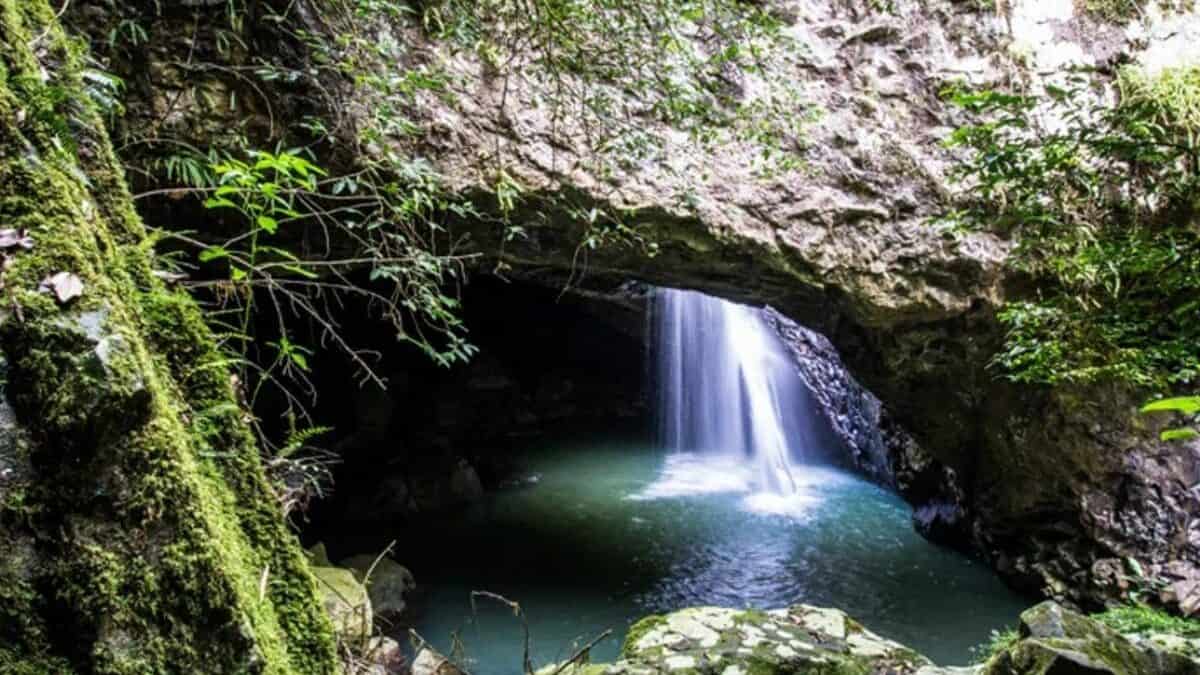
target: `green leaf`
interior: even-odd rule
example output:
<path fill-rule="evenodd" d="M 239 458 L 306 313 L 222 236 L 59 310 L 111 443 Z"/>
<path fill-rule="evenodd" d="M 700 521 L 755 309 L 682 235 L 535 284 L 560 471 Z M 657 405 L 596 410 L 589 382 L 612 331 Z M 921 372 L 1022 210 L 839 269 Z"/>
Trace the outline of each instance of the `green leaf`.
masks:
<path fill-rule="evenodd" d="M 292 362 L 302 370 L 307 372 L 309 369 L 309 365 L 306 356 L 298 351 L 292 351 L 288 354 Z"/>
<path fill-rule="evenodd" d="M 205 201 L 204 205 L 206 209 L 229 208 L 237 208 L 237 205 L 229 199 L 221 198 L 211 198 Z"/>
<path fill-rule="evenodd" d="M 201 251 L 198 257 L 200 262 L 209 262 L 215 260 L 229 257 L 230 253 L 225 248 L 218 246 L 213 246 Z"/>
<path fill-rule="evenodd" d="M 296 275 L 299 276 L 310 279 L 315 279 L 320 278 L 318 274 L 306 268 L 296 265 L 289 264 L 283 266 L 283 269 Z"/>
<path fill-rule="evenodd" d="M 1180 428 L 1178 429 L 1171 429 L 1163 431 L 1160 435 L 1161 441 L 1182 441 L 1191 440 L 1196 438 L 1200 438 L 1200 431 L 1188 428 Z"/>
<path fill-rule="evenodd" d="M 1149 403 L 1141 408 L 1141 413 L 1160 412 L 1178 412 L 1187 415 L 1192 415 L 1200 413 L 1200 396 L 1185 396 L 1158 400 Z"/>
<path fill-rule="evenodd" d="M 278 221 L 272 217 L 264 215 L 261 215 L 257 217 L 256 221 L 259 228 L 271 234 L 275 234 L 278 229 Z"/>

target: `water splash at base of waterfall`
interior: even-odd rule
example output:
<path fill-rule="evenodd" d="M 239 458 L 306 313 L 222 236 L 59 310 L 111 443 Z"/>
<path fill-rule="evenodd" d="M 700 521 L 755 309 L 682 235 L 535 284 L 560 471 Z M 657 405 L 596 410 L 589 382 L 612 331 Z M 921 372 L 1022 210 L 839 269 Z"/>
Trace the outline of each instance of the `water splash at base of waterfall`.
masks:
<path fill-rule="evenodd" d="M 788 511 L 803 498 L 807 470 L 803 465 L 813 438 L 814 413 L 809 395 L 780 339 L 763 319 L 760 310 L 691 291 L 659 289 L 655 301 L 654 353 L 658 412 L 662 442 L 672 452 L 660 481 L 641 495 L 648 498 L 719 492 L 750 492 L 747 502 L 751 508 L 773 512 Z"/>

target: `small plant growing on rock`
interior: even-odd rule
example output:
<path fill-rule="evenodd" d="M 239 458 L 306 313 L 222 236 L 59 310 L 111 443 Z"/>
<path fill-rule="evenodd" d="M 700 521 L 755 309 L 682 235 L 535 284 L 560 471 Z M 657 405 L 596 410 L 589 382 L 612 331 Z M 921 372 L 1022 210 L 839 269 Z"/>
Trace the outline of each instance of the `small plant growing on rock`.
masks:
<path fill-rule="evenodd" d="M 948 98 L 976 120 L 954 131 L 947 143 L 970 151 L 955 173 L 968 197 L 947 219 L 962 228 L 992 230 L 1016 241 L 1010 263 L 1032 280 L 1031 290 L 1008 303 L 999 316 L 1008 328 L 1005 344 L 993 363 L 1014 381 L 1054 384 L 1117 381 L 1164 392 L 1195 382 L 1200 375 L 1200 235 L 1195 195 L 1200 187 L 1200 69 L 1192 68 L 1149 75 L 1133 70 L 1123 71 L 1116 82 L 1119 102 L 1112 106 L 1094 93 L 1105 84 L 1081 75 L 1071 75 L 1059 86 L 1046 86 L 1038 93 L 952 90 Z"/>

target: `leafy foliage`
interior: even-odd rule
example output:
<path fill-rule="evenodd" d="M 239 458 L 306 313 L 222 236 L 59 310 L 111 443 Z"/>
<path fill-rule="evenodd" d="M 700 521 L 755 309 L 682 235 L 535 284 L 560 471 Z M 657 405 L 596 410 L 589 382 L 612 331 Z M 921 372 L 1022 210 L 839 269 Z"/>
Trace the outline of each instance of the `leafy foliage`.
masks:
<path fill-rule="evenodd" d="M 340 329 L 338 314 L 351 297 L 372 310 L 395 329 L 397 338 L 417 346 L 442 365 L 468 359 L 476 349 L 465 340 L 465 329 L 457 317 L 457 299 L 442 292 L 443 284 L 457 276 L 456 258 L 434 254 L 435 241 L 411 239 L 419 231 L 411 226 L 414 218 L 439 205 L 428 194 L 414 187 L 420 179 L 377 185 L 363 175 L 332 177 L 296 151 L 276 153 L 252 152 L 248 160 L 228 159 L 212 167 L 216 187 L 208 190 L 207 209 L 231 211 L 245 229 L 217 244 L 182 232 L 167 235 L 195 247 L 199 264 L 220 266 L 225 276 L 187 282 L 189 288 L 207 290 L 220 304 L 209 315 L 230 348 L 252 410 L 263 388 L 272 385 L 287 401 L 293 436 L 275 454 L 284 459 L 306 444 L 311 432 L 295 432 L 295 419 L 308 420 L 304 399 L 317 395 L 308 377 L 313 347 L 297 342 L 294 336 L 315 328 L 321 344 L 342 353 L 358 366 L 364 381 L 386 386 L 374 369 L 373 354 L 350 345 Z M 340 258 L 328 248 L 313 250 L 306 242 L 317 232 L 321 241 L 332 241 L 331 230 L 336 230 L 337 239 L 352 242 L 355 254 Z M 260 336 L 259 316 L 273 318 L 270 336 Z M 265 432 L 254 420 L 264 442 L 271 446 Z"/>
<path fill-rule="evenodd" d="M 972 649 L 973 662 L 977 664 L 984 664 L 994 656 L 1011 648 L 1019 639 L 1019 635 L 1016 629 L 1012 627 L 1008 627 L 1001 630 L 991 630 L 988 640 Z"/>
<path fill-rule="evenodd" d="M 1191 418 L 1194 426 L 1200 426 L 1200 396 L 1190 396 L 1157 400 L 1147 404 L 1140 411 L 1144 413 L 1161 412 L 1173 412 Z M 1200 432 L 1193 428 L 1182 427 L 1169 429 L 1161 432 L 1161 439 L 1165 441 L 1176 441 L 1189 440 L 1200 437 Z"/>
<path fill-rule="evenodd" d="M 955 130 L 948 143 L 971 150 L 956 175 L 970 190 L 971 200 L 947 219 L 955 227 L 992 230 L 1011 235 L 1016 243 L 1012 263 L 1035 282 L 1035 292 L 1006 306 L 999 318 L 1008 326 L 1007 342 L 994 361 L 1014 381 L 1052 383 L 1118 380 L 1162 390 L 1195 382 L 1200 371 L 1200 233 L 1196 214 L 1200 160 L 1200 77 L 1195 69 L 1164 72 L 1152 79 L 1132 70 L 1120 74 L 1118 104 L 1108 105 L 1094 97 L 1095 81 L 1073 74 L 1062 87 L 1050 86 L 1035 94 L 956 90 L 948 93 L 952 101 L 981 120 Z"/>

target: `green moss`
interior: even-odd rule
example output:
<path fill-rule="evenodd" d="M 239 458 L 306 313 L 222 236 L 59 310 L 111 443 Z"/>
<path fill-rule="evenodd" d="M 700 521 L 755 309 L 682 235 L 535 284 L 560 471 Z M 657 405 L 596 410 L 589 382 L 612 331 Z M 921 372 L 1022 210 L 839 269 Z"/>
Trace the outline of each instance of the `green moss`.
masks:
<path fill-rule="evenodd" d="M 641 638 L 651 631 L 667 623 L 666 617 L 659 615 L 650 615 L 639 620 L 632 625 L 627 633 L 622 648 L 622 654 L 627 658 L 631 656 L 635 653 L 637 644 Z"/>
<path fill-rule="evenodd" d="M 978 664 L 986 663 L 998 654 L 1011 648 L 1019 639 L 1019 635 L 1016 629 L 1011 627 L 1001 630 L 992 630 L 988 640 L 972 649 L 973 661 Z"/>
<path fill-rule="evenodd" d="M 242 420 L 223 363 L 193 301 L 166 289 L 152 276 L 150 249 L 97 114 L 80 91 L 80 43 L 65 39 L 46 0 L 0 0 L 0 223 L 30 231 L 36 248 L 19 254 L 4 279 L 9 301 L 0 315 L 0 347 L 10 372 L 6 394 L 21 425 L 29 429 L 28 479 L 0 499 L 0 534 L 17 543 L 0 553 L 0 671 L 17 662 L 37 672 L 151 673 L 194 672 L 328 673 L 338 670 L 331 625 L 321 609 L 313 578 L 265 480 L 253 437 Z M 65 308 L 37 287 L 46 274 L 69 270 L 84 280 L 84 295 Z"/>
<path fill-rule="evenodd" d="M 1142 4 L 1136 0 L 1086 0 L 1084 7 L 1088 14 L 1103 21 L 1116 24 L 1123 24 L 1137 18 L 1141 15 Z"/>
<path fill-rule="evenodd" d="M 1200 621 L 1178 617 L 1159 610 L 1144 606 L 1121 606 L 1091 616 L 1096 620 L 1121 633 L 1128 634 L 1167 634 L 1185 638 L 1200 638 Z"/>
<path fill-rule="evenodd" d="M 765 612 L 758 609 L 749 609 L 740 613 L 734 617 L 735 623 L 743 623 L 760 626 L 769 621 L 771 617 Z"/>

